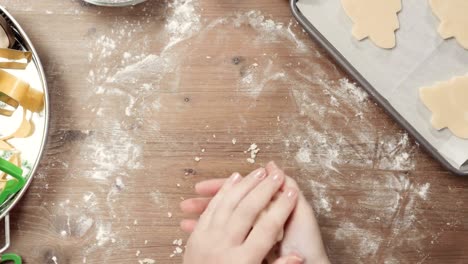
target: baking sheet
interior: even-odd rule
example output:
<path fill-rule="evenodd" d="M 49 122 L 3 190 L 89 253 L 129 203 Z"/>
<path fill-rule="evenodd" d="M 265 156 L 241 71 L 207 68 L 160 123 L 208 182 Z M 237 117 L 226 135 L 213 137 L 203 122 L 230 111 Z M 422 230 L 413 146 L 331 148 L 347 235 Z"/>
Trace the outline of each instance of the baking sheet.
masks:
<path fill-rule="evenodd" d="M 397 32 L 397 45 L 395 49 L 387 50 L 376 47 L 370 40 L 358 41 L 352 37 L 351 32 L 353 24 L 342 8 L 340 0 L 300 0 L 296 5 L 302 14 L 327 40 L 376 91 L 382 95 L 395 110 L 431 145 L 436 149 L 447 162 L 461 173 L 467 171 L 468 155 L 468 140 L 464 140 L 454 136 L 446 129 L 439 131 L 433 129 L 430 123 L 431 113 L 422 103 L 419 98 L 419 88 L 432 85 L 440 81 L 446 81 L 455 76 L 460 76 L 468 74 L 468 51 L 464 50 L 454 39 L 444 41 L 437 32 L 439 21 L 433 14 L 428 1 L 414 0 L 403 0 L 403 8 L 399 15 L 400 28 Z"/>

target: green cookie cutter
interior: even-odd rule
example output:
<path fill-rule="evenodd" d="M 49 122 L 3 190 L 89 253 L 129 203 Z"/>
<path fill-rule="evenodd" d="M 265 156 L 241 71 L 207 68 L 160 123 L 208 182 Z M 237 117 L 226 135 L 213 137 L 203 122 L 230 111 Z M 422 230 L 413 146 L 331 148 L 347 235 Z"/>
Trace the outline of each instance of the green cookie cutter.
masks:
<path fill-rule="evenodd" d="M 4 253 L 6 254 L 2 254 L 0 258 L 0 262 L 1 264 L 5 263 L 22 264 L 22 260 L 21 257 L 15 254 L 11 253 Z"/>
<path fill-rule="evenodd" d="M 22 176 L 23 172 L 23 170 L 12 163 L 1 158 L 0 159 L 0 171 L 1 171 L 13 177 L 14 179 L 7 180 L 5 187 L 1 190 L 0 195 L 0 205 L 4 203 L 10 196 L 15 194 L 24 187 L 26 181 L 25 180 Z"/>

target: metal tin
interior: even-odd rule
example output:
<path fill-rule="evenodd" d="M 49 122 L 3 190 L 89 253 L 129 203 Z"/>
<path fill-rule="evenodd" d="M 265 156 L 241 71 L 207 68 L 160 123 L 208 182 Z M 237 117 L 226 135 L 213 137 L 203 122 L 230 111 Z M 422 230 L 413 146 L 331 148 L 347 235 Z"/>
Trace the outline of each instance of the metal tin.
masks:
<path fill-rule="evenodd" d="M 105 6 L 118 7 L 135 5 L 147 1 L 145 0 L 83 0 L 86 2 L 96 5 L 101 6 Z"/>
<path fill-rule="evenodd" d="M 348 62 L 346 58 L 339 53 L 336 49 L 303 15 L 298 8 L 296 4 L 298 0 L 290 0 L 290 7 L 293 15 L 296 19 L 307 32 L 321 47 L 325 49 L 330 56 L 340 65 L 342 69 L 350 75 L 362 88 L 366 90 L 369 94 L 379 105 L 385 109 L 387 113 L 395 119 L 411 136 L 415 138 L 418 143 L 423 146 L 425 150 L 444 166 L 445 168 L 454 173 L 461 176 L 468 176 L 468 164 L 461 169 L 456 168 L 449 163 L 422 135 L 418 133 L 416 129 L 394 109 L 386 99 Z"/>
<path fill-rule="evenodd" d="M 41 62 L 35 49 L 32 43 L 17 21 L 13 17 L 4 7 L 0 6 L 0 15 L 5 18 L 13 31 L 16 41 L 16 42 L 13 48 L 32 52 L 32 59 L 25 73 L 28 76 L 22 76 L 25 81 L 30 81 L 27 79 L 34 79 L 37 84 L 33 87 L 44 92 L 44 109 L 42 113 L 33 120 L 38 124 L 34 133 L 33 144 L 34 151 L 32 152 L 31 156 L 26 159 L 31 165 L 28 169 L 28 175 L 25 186 L 17 194 L 13 196 L 6 202 L 0 206 L 0 219 L 5 218 L 5 227 L 7 230 L 8 215 L 11 210 L 19 201 L 25 193 L 33 180 L 33 177 L 37 169 L 45 147 L 49 124 L 49 109 L 50 111 L 49 99 L 46 79 Z M 23 152 L 27 146 L 19 149 Z M 8 243 L 9 239 L 7 236 L 6 240 Z M 31 145 L 29 141 L 27 145 Z"/>

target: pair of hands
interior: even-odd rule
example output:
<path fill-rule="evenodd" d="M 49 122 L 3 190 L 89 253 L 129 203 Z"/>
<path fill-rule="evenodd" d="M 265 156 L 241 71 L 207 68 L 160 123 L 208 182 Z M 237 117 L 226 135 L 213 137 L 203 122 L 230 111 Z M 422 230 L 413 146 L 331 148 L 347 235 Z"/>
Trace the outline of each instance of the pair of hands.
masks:
<path fill-rule="evenodd" d="M 183 219 L 180 226 L 184 231 L 192 233 L 187 243 L 183 264 L 256 263 L 260 264 L 270 251 L 278 243 L 278 239 L 282 234 L 282 239 L 279 243 L 279 256 L 273 264 L 314 264 L 329 263 L 321 238 L 319 228 L 312 209 L 300 191 L 295 181 L 289 177 L 274 163 L 270 161 L 265 168 L 260 168 L 243 177 L 236 172 L 227 179 L 214 179 L 198 183 L 195 188 L 200 197 L 185 200 L 180 205 L 183 212 L 198 215 L 200 219 Z"/>

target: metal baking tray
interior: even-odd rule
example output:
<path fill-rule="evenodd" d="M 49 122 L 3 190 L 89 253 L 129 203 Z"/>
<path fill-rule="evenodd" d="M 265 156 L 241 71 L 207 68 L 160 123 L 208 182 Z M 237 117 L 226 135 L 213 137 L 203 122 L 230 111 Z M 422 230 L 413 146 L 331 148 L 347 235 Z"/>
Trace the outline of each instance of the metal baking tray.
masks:
<path fill-rule="evenodd" d="M 18 23 L 14 18 L 4 7 L 0 6 L 0 15 L 5 18 L 11 27 L 15 35 L 16 43 L 13 48 L 18 50 L 29 51 L 32 53 L 32 59 L 25 70 L 5 70 L 8 72 L 30 83 L 33 88 L 44 92 L 44 110 L 40 113 L 33 116 L 35 127 L 35 131 L 31 137 L 24 139 L 14 139 L 13 145 L 22 152 L 22 165 L 24 172 L 23 176 L 27 179 L 25 185 L 16 195 L 10 197 L 4 204 L 0 205 L 0 219 L 4 219 L 5 223 L 5 234 L 6 238 L 5 245 L 0 249 L 0 253 L 9 246 L 9 213 L 25 193 L 30 185 L 37 169 L 45 148 L 49 123 L 49 109 L 50 111 L 48 92 L 46 80 L 42 65 L 35 49 L 31 41 Z M 17 114 L 17 110 L 14 115 L 8 118 L 0 116 L 0 124 L 6 124 L 17 121 L 21 118 L 21 113 Z M 2 125 L 0 132 L 7 127 Z"/>
<path fill-rule="evenodd" d="M 389 94 L 383 94 L 381 90 L 375 88 L 353 65 L 332 43 L 333 42 L 325 37 L 319 29 L 310 22 L 300 10 L 297 4 L 299 0 L 290 0 L 290 5 L 293 15 L 308 33 L 341 67 L 347 73 L 364 89 L 368 92 L 370 96 L 394 118 L 403 128 L 407 130 L 410 135 L 415 138 L 418 143 L 422 146 L 438 161 L 448 170 L 460 176 L 468 176 L 468 160 L 458 168 L 450 161 L 420 133 L 421 130 L 416 129 L 414 125 L 405 118 L 389 101 L 386 96 Z M 328 1 L 336 1 L 340 3 L 340 0 L 329 0 L 325 1 L 319 0 L 306 0 L 314 2 L 317 7 Z M 466 58 L 463 54 L 462 65 L 468 66 L 468 64 L 464 64 Z M 351 39 L 351 25 L 348 29 L 349 35 Z M 435 43 L 434 47 L 439 47 L 443 44 Z M 369 48 L 370 42 L 363 45 Z M 430 116 L 426 116 L 427 120 L 428 125 Z M 330 19 L 336 19 L 332 14 Z M 435 130 L 430 133 L 440 133 Z M 323 16 L 330 16 L 330 14 L 323 14 Z M 468 149 L 461 151 L 468 153 Z M 398 34 L 397 36 L 397 49 L 398 47 Z M 346 15 L 343 19 L 349 19 Z M 450 132 L 444 131 L 445 135 Z M 443 78 L 438 80 L 445 81 Z M 468 71 L 467 66 L 465 74 Z M 309 8 L 314 7 L 309 5 Z M 356 44 L 360 45 L 361 43 Z"/>

